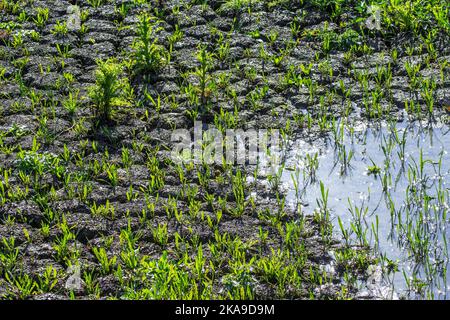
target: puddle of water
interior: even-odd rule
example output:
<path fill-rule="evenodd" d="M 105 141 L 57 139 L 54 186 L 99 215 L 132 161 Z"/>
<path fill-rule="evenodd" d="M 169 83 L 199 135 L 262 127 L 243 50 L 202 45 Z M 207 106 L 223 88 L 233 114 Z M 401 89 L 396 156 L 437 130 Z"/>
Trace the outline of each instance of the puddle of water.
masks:
<path fill-rule="evenodd" d="M 349 230 L 353 242 L 370 244 L 380 253 L 382 264 L 392 261 L 398 263 L 398 271 L 392 273 L 387 280 L 395 291 L 410 298 L 422 298 L 445 299 L 450 295 L 447 240 L 450 233 L 448 213 L 450 173 L 450 160 L 446 148 L 450 146 L 450 128 L 446 126 L 436 126 L 427 129 L 418 124 L 396 123 L 383 125 L 376 128 L 354 126 L 350 128 L 342 126 L 338 133 L 310 142 L 301 139 L 291 142 L 285 153 L 284 169 L 281 178 L 284 188 L 287 192 L 287 203 L 292 206 L 300 204 L 305 212 L 312 213 L 318 206 L 317 200 L 321 199 L 320 180 L 329 191 L 327 203 L 337 236 L 341 235 L 339 218 L 345 228 Z"/>

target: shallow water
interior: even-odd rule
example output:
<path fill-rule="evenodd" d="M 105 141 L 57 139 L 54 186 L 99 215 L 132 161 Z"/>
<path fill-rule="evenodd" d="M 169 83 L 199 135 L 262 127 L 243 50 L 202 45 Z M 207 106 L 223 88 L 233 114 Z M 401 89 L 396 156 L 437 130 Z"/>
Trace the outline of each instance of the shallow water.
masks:
<path fill-rule="evenodd" d="M 339 216 L 345 229 L 349 230 L 353 243 L 369 243 L 382 257 L 380 264 L 387 267 L 389 260 L 398 264 L 398 271 L 392 273 L 385 279 L 398 295 L 419 298 L 448 299 L 450 292 L 449 273 L 447 269 L 448 259 L 447 239 L 450 234 L 448 213 L 450 170 L 450 159 L 446 149 L 450 146 L 449 126 L 425 126 L 419 123 L 404 123 L 386 124 L 375 127 L 357 126 L 338 126 L 337 134 L 331 134 L 313 142 L 302 139 L 291 141 L 285 152 L 284 169 L 281 178 L 283 187 L 287 192 L 287 202 L 292 206 L 300 205 L 305 213 L 311 213 L 319 207 L 317 200 L 321 199 L 320 180 L 328 190 L 328 205 L 336 236 L 342 235 L 338 218 Z M 313 170 L 314 164 L 312 160 L 317 153 L 317 168 Z M 369 173 L 371 165 L 374 172 Z"/>

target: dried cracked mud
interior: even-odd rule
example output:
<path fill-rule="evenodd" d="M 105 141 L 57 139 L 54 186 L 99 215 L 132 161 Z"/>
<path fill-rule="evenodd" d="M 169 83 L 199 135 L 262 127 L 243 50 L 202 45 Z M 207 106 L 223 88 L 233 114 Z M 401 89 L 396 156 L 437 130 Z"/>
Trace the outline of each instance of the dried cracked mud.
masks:
<path fill-rule="evenodd" d="M 350 121 L 415 118 L 414 107 L 426 111 L 427 101 L 412 81 L 409 67 L 418 66 L 416 72 L 420 79 L 434 79 L 434 117 L 445 120 L 450 94 L 448 32 L 438 31 L 431 42 L 436 52 L 429 52 L 422 39 L 408 32 L 385 35 L 355 26 L 356 9 L 347 10 L 334 19 L 326 10 L 300 1 L 248 1 L 241 7 L 226 6 L 223 1 L 77 1 L 35 1 L 13 1 L 0 12 L 0 297 L 7 299 L 183 299 L 237 298 L 250 299 L 301 299 L 380 298 L 373 295 L 358 296 L 368 276 L 367 269 L 378 261 L 371 248 L 345 245 L 332 231 L 331 222 L 317 217 L 308 206 L 296 211 L 285 205 L 282 191 L 254 179 L 256 167 L 248 165 L 175 164 L 171 157 L 173 130 L 183 128 L 193 132 L 194 120 L 220 128 L 279 129 L 290 137 L 295 133 L 314 139 L 331 128 L 332 119 L 346 118 Z M 95 87 L 98 61 L 110 58 L 121 64 L 122 104 L 115 106 L 110 122 L 98 123 L 90 87 Z M 152 41 L 156 39 L 163 56 L 161 64 L 151 71 L 135 72 L 135 43 L 139 40 L 138 27 L 143 14 L 149 17 L 153 26 Z M 71 4 L 79 7 L 81 23 L 77 30 L 64 30 Z M 201 45 L 207 54 L 206 89 L 201 90 Z M 38 9 L 48 8 L 48 20 L 38 24 Z"/>

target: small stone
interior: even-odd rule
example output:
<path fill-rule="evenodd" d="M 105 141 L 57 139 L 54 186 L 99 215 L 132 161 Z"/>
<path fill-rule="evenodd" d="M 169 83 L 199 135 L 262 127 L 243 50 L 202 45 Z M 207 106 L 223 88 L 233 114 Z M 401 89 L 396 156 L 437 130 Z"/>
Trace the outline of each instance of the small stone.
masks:
<path fill-rule="evenodd" d="M 81 25 L 80 8 L 76 5 L 72 5 L 67 8 L 67 14 L 69 14 L 69 16 L 67 20 L 67 28 L 71 31 L 77 31 L 81 29 Z"/>

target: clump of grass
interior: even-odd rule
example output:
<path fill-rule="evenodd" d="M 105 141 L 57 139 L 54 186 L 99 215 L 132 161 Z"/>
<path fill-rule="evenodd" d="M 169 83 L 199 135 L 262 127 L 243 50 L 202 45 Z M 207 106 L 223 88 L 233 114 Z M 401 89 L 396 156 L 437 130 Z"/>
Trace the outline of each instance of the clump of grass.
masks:
<path fill-rule="evenodd" d="M 74 91 L 76 92 L 70 92 L 68 96 L 65 100 L 62 101 L 62 104 L 64 108 L 68 113 L 71 118 L 73 117 L 76 112 L 78 108 L 79 104 L 78 95 L 79 97 L 79 91 Z"/>
<path fill-rule="evenodd" d="M 159 29 L 155 28 L 155 24 L 152 20 L 152 18 L 147 15 L 141 15 L 137 28 L 138 37 L 133 46 L 134 52 L 133 56 L 134 60 L 134 68 L 136 72 L 146 75 L 159 69 L 164 64 L 165 60 L 164 47 L 157 44 L 158 40 L 154 33 Z"/>
<path fill-rule="evenodd" d="M 212 54 L 207 51 L 205 47 L 200 47 L 197 53 L 197 60 L 199 61 L 200 65 L 195 71 L 194 75 L 196 76 L 199 82 L 199 86 L 196 89 L 199 94 L 201 99 L 201 103 L 204 105 L 208 103 L 208 98 L 211 94 L 212 89 L 212 81 L 210 74 L 210 70 L 212 67 Z"/>
<path fill-rule="evenodd" d="M 57 21 L 52 30 L 52 33 L 57 36 L 63 36 L 67 35 L 69 31 L 66 21 L 60 22 L 62 21 Z"/>
<path fill-rule="evenodd" d="M 120 78 L 122 71 L 122 66 L 114 59 L 110 59 L 103 61 L 98 61 L 98 69 L 95 71 L 96 81 L 94 86 L 90 88 L 89 94 L 93 103 L 93 113 L 95 118 L 101 123 L 106 123 L 112 120 L 113 107 L 124 105 L 125 101 L 122 96 L 122 90 L 126 81 Z"/>
<path fill-rule="evenodd" d="M 107 2 L 106 0 L 87 0 L 87 1 L 93 8 L 97 8 L 101 6 Z"/>
<path fill-rule="evenodd" d="M 33 19 L 33 21 L 39 29 L 40 28 L 44 28 L 48 20 L 49 16 L 49 9 L 47 8 L 42 8 L 38 7 L 36 10 L 36 15 Z"/>

